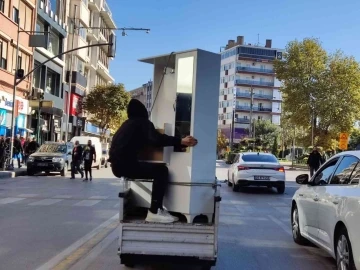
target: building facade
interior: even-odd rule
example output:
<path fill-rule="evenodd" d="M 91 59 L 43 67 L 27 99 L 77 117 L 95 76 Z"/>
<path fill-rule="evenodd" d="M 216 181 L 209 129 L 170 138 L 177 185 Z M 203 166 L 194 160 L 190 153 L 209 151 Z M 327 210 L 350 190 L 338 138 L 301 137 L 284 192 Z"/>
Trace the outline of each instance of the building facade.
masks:
<path fill-rule="evenodd" d="M 66 1 L 42 1 L 37 1 L 37 17 L 35 30 L 39 32 L 48 32 L 48 41 L 46 47 L 36 47 L 34 54 L 34 66 L 42 66 L 33 73 L 33 90 L 32 95 L 33 99 L 38 99 L 41 92 L 45 93 L 42 98 L 46 101 L 52 101 L 52 106 L 40 106 L 40 108 L 33 108 L 33 115 L 31 124 L 31 128 L 38 137 L 39 142 L 50 141 L 54 141 L 63 140 L 61 131 L 64 127 L 63 122 L 64 111 L 63 108 L 67 91 L 67 87 L 64 81 L 65 57 L 61 56 L 43 65 L 41 64 L 64 51 L 64 45 L 66 41 L 67 33 L 67 27 L 66 23 L 63 19 L 66 12 Z"/>
<path fill-rule="evenodd" d="M 152 100 L 153 87 L 153 83 L 152 81 L 148 81 L 148 82 L 137 88 L 130 91 L 129 92 L 132 98 L 136 99 L 140 101 L 144 104 L 148 111 L 148 113 L 150 113 L 152 105 L 153 99 Z"/>
<path fill-rule="evenodd" d="M 281 106 L 282 98 L 279 88 L 280 86 L 280 81 L 276 79 L 276 75 L 274 71 L 273 63 L 275 59 L 282 59 L 283 50 L 272 48 L 272 40 L 266 40 L 266 46 L 261 46 L 249 44 L 244 44 L 244 36 L 238 36 L 236 40 L 229 40 L 225 48 L 221 53 L 220 85 L 219 108 L 218 125 L 229 139 L 231 136 L 231 129 L 233 134 L 234 142 L 238 142 L 241 139 L 250 135 L 250 130 L 251 124 L 256 120 L 269 120 L 275 124 L 280 125 Z"/>
<path fill-rule="evenodd" d="M 80 50 L 74 52 L 73 57 L 70 54 L 66 56 L 66 77 L 68 83 L 70 76 L 70 70 L 72 70 L 72 77 L 70 103 L 70 117 L 68 129 L 71 133 L 69 137 L 80 135 L 91 135 L 100 136 L 99 128 L 86 120 L 86 116 L 81 109 L 81 104 L 86 95 L 91 89 L 97 85 L 105 85 L 110 83 L 114 83 L 114 79 L 110 74 L 109 68 L 111 59 L 107 55 L 108 46 L 98 46 Z M 105 0 L 68 0 L 67 16 L 68 20 L 69 28 L 72 29 L 72 23 L 76 25 L 76 32 L 69 31 L 67 42 L 67 51 L 73 48 L 102 43 L 108 43 L 110 35 L 115 33 L 110 28 L 116 28 L 109 6 Z M 91 27 L 100 28 L 105 29 L 91 29 Z M 63 108 L 67 113 L 67 106 Z"/>
<path fill-rule="evenodd" d="M 0 0 L 0 135 L 11 136 L 12 105 L 15 101 L 15 133 L 24 136 L 28 135 L 30 130 L 26 128 L 31 117 L 30 112 L 29 103 L 27 99 L 31 92 L 32 80 L 30 75 L 17 86 L 16 97 L 14 102 L 13 97 L 13 93 L 15 70 L 22 69 L 26 75 L 33 67 L 33 58 L 34 52 L 33 48 L 29 47 L 29 39 L 30 33 L 21 32 L 19 38 L 19 53 L 16 60 L 17 33 L 18 25 L 21 31 L 34 31 L 35 27 L 36 13 L 36 0 Z"/>

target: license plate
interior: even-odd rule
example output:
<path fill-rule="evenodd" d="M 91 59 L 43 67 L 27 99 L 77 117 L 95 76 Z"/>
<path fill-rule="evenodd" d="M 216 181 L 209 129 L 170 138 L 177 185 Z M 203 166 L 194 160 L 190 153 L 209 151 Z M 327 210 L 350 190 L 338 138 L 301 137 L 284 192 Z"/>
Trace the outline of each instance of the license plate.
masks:
<path fill-rule="evenodd" d="M 45 163 L 39 163 L 36 165 L 41 166 L 47 166 L 49 164 Z"/>
<path fill-rule="evenodd" d="M 270 176 L 254 176 L 254 180 L 270 180 Z"/>

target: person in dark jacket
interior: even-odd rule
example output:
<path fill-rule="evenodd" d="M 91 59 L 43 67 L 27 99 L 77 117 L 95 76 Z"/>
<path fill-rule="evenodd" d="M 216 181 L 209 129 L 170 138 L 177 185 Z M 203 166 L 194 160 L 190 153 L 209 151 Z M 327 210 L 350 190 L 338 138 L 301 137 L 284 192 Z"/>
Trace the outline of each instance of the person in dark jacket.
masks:
<path fill-rule="evenodd" d="M 23 155 L 23 150 L 20 139 L 20 135 L 19 134 L 14 138 L 13 147 L 13 153 L 12 166 L 14 169 L 14 159 L 16 158 L 18 162 L 18 168 L 21 168 L 21 161 L 20 156 Z"/>
<path fill-rule="evenodd" d="M 28 143 L 27 150 L 29 155 L 30 155 L 36 152 L 39 147 L 40 147 L 38 143 L 37 144 L 36 139 L 37 138 L 33 137 L 32 141 Z"/>
<path fill-rule="evenodd" d="M 310 176 L 312 177 L 313 175 L 319 168 L 323 162 L 323 159 L 317 148 L 318 147 L 314 147 L 312 152 L 310 154 L 307 161 L 308 166 L 310 170 Z"/>
<path fill-rule="evenodd" d="M 81 168 L 81 164 L 83 156 L 83 149 L 81 145 L 80 146 L 79 141 L 76 141 L 72 152 L 72 156 L 71 173 L 71 178 L 69 179 L 75 179 L 75 174 L 76 172 L 80 172 L 81 176 L 82 179 L 84 175 L 82 170 Z"/>
<path fill-rule="evenodd" d="M 151 205 L 147 215 L 146 222 L 172 223 L 178 219 L 169 214 L 163 207 L 163 199 L 168 181 L 168 167 L 164 164 L 158 164 L 138 161 L 138 156 L 147 146 L 166 147 L 164 146 L 189 147 L 197 145 L 197 140 L 191 136 L 188 136 L 183 139 L 159 133 L 155 128 L 152 122 L 148 120 L 148 113 L 144 105 L 136 99 L 132 99 L 129 104 L 127 110 L 127 114 L 129 119 L 125 121 L 115 134 L 110 148 L 109 159 L 112 165 L 112 171 L 116 177 L 125 177 L 135 179 L 152 179 L 153 183 Z"/>
<path fill-rule="evenodd" d="M 90 181 L 92 181 L 92 163 L 95 162 L 96 162 L 96 153 L 95 148 L 92 144 L 92 140 L 88 140 L 88 142 L 87 146 L 84 147 L 83 154 L 84 161 L 85 179 L 82 181 L 88 181 L 88 174 L 89 172 Z"/>

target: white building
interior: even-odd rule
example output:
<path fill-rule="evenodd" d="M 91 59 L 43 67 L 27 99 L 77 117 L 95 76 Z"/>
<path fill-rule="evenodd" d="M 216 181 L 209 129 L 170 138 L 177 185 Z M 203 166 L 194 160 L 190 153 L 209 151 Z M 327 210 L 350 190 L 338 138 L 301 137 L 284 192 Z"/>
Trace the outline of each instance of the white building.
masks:
<path fill-rule="evenodd" d="M 229 139 L 232 125 L 234 121 L 234 140 L 235 142 L 244 137 L 249 136 L 250 121 L 259 120 L 269 120 L 273 123 L 279 125 L 280 120 L 282 96 L 279 90 L 280 82 L 276 79 L 274 71 L 273 63 L 275 59 L 282 59 L 283 50 L 279 49 L 271 48 L 272 41 L 267 39 L 265 47 L 249 44 L 245 45 L 243 36 L 238 36 L 237 41 L 233 40 L 229 40 L 225 48 L 221 53 L 220 90 L 218 124 Z"/>
<path fill-rule="evenodd" d="M 72 63 L 72 83 L 70 109 L 70 122 L 72 135 L 80 135 L 83 133 L 88 133 L 94 135 L 98 135 L 99 128 L 86 121 L 84 114 L 76 110 L 77 104 L 82 101 L 83 97 L 96 85 L 104 85 L 110 83 L 114 83 L 114 78 L 110 75 L 109 66 L 111 59 L 107 56 L 108 46 L 97 46 L 89 48 L 78 50 L 74 52 L 74 57 L 71 62 L 71 56 L 67 54 L 66 63 L 66 69 L 68 74 Z M 110 34 L 114 34 L 113 28 L 117 28 L 112 17 L 112 13 L 106 1 L 107 0 L 68 0 L 67 16 L 69 21 L 69 32 L 67 40 L 67 51 L 72 48 L 73 33 L 71 32 L 74 15 L 75 13 L 75 23 L 77 27 L 74 38 L 74 48 L 89 45 L 101 43 L 109 43 Z M 93 27 L 102 29 L 91 29 Z M 69 77 L 67 73 L 67 82 Z"/>

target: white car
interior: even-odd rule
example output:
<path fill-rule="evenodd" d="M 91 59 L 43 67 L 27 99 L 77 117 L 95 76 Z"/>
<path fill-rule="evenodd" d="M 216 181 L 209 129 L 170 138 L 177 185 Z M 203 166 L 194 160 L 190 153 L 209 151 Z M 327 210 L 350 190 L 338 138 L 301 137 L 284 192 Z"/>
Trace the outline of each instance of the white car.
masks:
<path fill-rule="evenodd" d="M 228 171 L 228 185 L 233 187 L 233 191 L 238 191 L 240 187 L 247 186 L 265 186 L 271 188 L 276 186 L 278 193 L 283 194 L 285 190 L 285 170 L 283 166 L 281 166 L 277 159 L 274 155 L 268 153 L 250 152 L 240 153 L 236 155 Z"/>
<path fill-rule="evenodd" d="M 360 151 L 351 151 L 338 154 L 330 159 L 315 173 L 310 180 L 307 174 L 300 175 L 296 178 L 296 182 L 302 185 L 295 193 L 293 197 L 291 215 L 293 238 L 296 243 L 303 244 L 308 240 L 325 250 L 335 258 L 337 263 L 337 269 L 355 270 L 360 268 L 360 189 L 359 185 L 360 173 Z"/>

